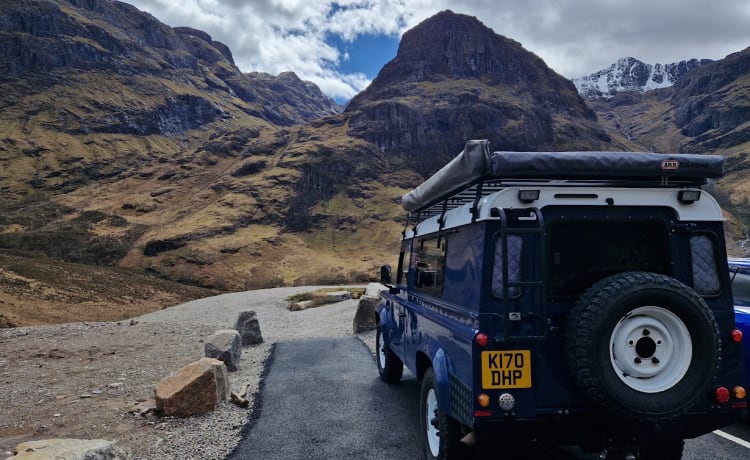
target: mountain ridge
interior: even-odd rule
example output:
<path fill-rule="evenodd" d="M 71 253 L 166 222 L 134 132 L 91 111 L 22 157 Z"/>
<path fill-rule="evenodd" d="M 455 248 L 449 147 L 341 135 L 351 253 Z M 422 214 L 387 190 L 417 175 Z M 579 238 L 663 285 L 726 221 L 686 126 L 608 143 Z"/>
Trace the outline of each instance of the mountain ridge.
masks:
<path fill-rule="evenodd" d="M 477 18 L 444 10 L 405 33 L 398 53 L 366 90 L 355 97 L 342 113 L 314 87 L 292 74 L 241 73 L 233 64 L 230 51 L 200 31 L 155 24 L 156 19 L 113 1 L 24 0 L 22 4 L 66 12 L 79 35 L 60 37 L 45 25 L 24 25 L 39 36 L 19 35 L 15 40 L 63 39 L 81 43 L 86 52 L 49 73 L 27 68 L 26 73 L 0 76 L 0 90 L 7 94 L 0 117 L 4 138 L 0 140 L 0 192 L 6 200 L 0 203 L 0 249 L 52 255 L 63 261 L 118 266 L 212 289 L 239 290 L 287 285 L 365 282 L 377 275 L 379 265 L 392 262 L 405 221 L 397 199 L 459 152 L 467 139 L 487 138 L 497 150 L 629 150 L 641 146 L 616 129 L 605 128 L 571 82 L 552 71 L 541 59 L 483 25 Z M 118 37 L 120 24 L 134 24 L 155 46 L 129 48 L 128 41 L 98 46 L 95 37 Z M 0 59 L 0 69 L 16 69 L 31 62 L 15 48 Z M 144 62 L 132 67 L 127 64 L 138 55 Z M 106 18 L 130 15 L 110 25 Z M 187 66 L 172 66 L 173 58 Z M 2 28 L 0 34 L 19 34 Z"/>
<path fill-rule="evenodd" d="M 629 91 L 642 92 L 655 89 L 670 87 L 684 75 L 697 67 L 714 62 L 708 59 L 691 59 L 669 64 L 649 64 L 632 57 L 625 57 L 617 60 L 607 68 L 579 78 L 571 79 L 582 96 L 591 98 L 596 97 L 607 99 L 612 97 L 619 93 Z"/>

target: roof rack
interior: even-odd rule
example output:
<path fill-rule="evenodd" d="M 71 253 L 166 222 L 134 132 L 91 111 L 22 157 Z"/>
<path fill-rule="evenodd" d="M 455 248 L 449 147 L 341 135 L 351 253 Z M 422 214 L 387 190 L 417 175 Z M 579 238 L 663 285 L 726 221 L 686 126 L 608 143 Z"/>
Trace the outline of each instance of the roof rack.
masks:
<path fill-rule="evenodd" d="M 465 204 L 468 198 L 478 202 L 482 196 L 512 185 L 600 186 L 647 187 L 702 186 L 711 178 L 721 177 L 723 173 L 723 157 L 715 155 L 675 154 L 663 154 L 648 152 L 490 152 L 487 140 L 473 140 L 467 142 L 464 150 L 446 165 L 416 188 L 402 197 L 402 206 L 409 212 L 425 216 L 428 209 L 440 204 L 440 211 L 431 210 L 430 215 L 444 213 L 446 206 L 456 207 Z"/>

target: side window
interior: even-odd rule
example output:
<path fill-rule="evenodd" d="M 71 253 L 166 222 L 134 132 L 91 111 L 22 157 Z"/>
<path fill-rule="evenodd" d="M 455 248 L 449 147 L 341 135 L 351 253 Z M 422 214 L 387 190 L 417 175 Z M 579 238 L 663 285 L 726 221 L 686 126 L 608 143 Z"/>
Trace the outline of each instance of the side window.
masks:
<path fill-rule="evenodd" d="M 508 283 L 518 283 L 521 279 L 521 257 L 523 246 L 523 237 L 519 235 L 507 235 L 507 245 Z M 503 286 L 504 284 L 504 271 L 503 273 L 504 255 L 502 237 L 497 237 L 495 243 L 495 250 L 493 266 L 492 287 L 492 294 L 498 298 L 504 298 Z M 509 287 L 508 293 L 511 298 L 520 296 L 520 287 Z"/>
<path fill-rule="evenodd" d="M 435 237 L 422 239 L 415 241 L 414 256 L 412 260 L 415 270 L 415 291 L 437 297 L 442 295 L 444 284 L 445 262 L 445 250 L 446 242 L 445 238 L 440 238 Z"/>
<path fill-rule="evenodd" d="M 693 285 L 694 289 L 701 295 L 713 295 L 720 293 L 720 284 L 717 269 L 713 241 L 708 235 L 703 234 L 691 236 L 690 242 Z"/>

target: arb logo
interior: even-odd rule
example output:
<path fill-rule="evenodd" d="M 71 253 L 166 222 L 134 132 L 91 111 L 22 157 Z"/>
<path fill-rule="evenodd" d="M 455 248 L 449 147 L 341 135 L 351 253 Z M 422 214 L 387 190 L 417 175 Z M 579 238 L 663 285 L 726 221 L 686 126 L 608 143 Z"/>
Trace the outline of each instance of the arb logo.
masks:
<path fill-rule="evenodd" d="M 679 161 L 677 160 L 663 160 L 662 163 L 662 170 L 677 170 L 679 167 Z"/>

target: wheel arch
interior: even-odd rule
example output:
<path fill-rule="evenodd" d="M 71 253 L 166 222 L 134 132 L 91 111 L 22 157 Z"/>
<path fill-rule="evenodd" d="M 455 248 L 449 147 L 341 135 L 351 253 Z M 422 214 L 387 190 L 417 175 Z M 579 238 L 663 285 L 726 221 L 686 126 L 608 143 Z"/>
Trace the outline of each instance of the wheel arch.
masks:
<path fill-rule="evenodd" d="M 442 348 L 437 348 L 431 359 L 424 351 L 417 351 L 416 361 L 417 377 L 421 382 L 427 369 L 432 368 L 435 376 L 436 389 L 439 403 L 441 407 L 450 408 L 450 402 L 449 365 L 449 358 Z"/>

